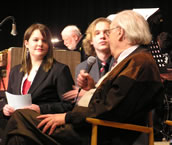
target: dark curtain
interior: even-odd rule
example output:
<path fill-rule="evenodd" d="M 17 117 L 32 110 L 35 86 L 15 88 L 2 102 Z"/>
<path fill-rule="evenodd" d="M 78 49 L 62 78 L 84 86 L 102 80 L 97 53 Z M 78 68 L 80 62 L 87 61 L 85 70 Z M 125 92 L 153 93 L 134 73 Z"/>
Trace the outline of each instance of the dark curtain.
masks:
<path fill-rule="evenodd" d="M 171 8 L 169 4 L 169 0 L 164 1 L 160 0 L 62 0 L 52 1 L 48 0 L 48 1 L 39 0 L 34 2 L 28 1 L 21 1 L 19 4 L 14 1 L 10 1 L 1 5 L 0 14 L 0 22 L 6 17 L 10 15 L 14 16 L 16 19 L 18 35 L 14 37 L 15 36 L 10 35 L 11 27 L 11 22 L 5 22 L 4 26 L 0 27 L 0 50 L 6 49 L 13 46 L 22 46 L 23 34 L 27 27 L 33 23 L 38 22 L 46 24 L 51 30 L 54 36 L 61 38 L 60 33 L 61 31 L 66 25 L 73 24 L 77 25 L 81 30 L 83 34 L 84 33 L 89 24 L 95 19 L 99 17 L 106 17 L 111 14 L 118 12 L 124 9 L 143 8 L 152 8 L 159 7 L 164 17 L 164 23 L 162 27 L 161 27 L 159 31 L 167 31 L 172 32 L 172 27 L 171 29 L 172 21 L 172 16 L 170 16 L 171 12 Z"/>

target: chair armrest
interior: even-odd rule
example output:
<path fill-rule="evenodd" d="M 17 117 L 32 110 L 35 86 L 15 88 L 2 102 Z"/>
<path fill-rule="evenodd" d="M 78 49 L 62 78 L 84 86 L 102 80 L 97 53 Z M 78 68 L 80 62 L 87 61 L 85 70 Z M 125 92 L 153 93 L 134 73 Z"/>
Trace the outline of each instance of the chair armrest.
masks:
<path fill-rule="evenodd" d="M 122 123 L 110 121 L 103 120 L 99 119 L 91 118 L 87 117 L 85 121 L 89 123 L 92 124 L 91 142 L 91 145 L 97 145 L 98 128 L 98 126 L 103 126 L 116 128 L 128 130 L 141 132 L 149 134 L 149 145 L 154 145 L 154 136 L 152 120 L 152 112 L 150 112 L 148 117 L 149 119 L 149 123 L 148 121 L 149 125 L 148 126 L 144 126 L 132 124 Z M 149 126 L 150 125 L 152 126 Z"/>
<path fill-rule="evenodd" d="M 166 120 L 165 123 L 166 124 L 170 126 L 172 126 L 172 121 L 168 120 Z"/>
<path fill-rule="evenodd" d="M 98 119 L 92 118 L 86 118 L 86 121 L 89 123 L 96 125 L 98 125 L 110 127 L 123 129 L 135 131 L 147 133 L 150 133 L 153 129 L 154 128 L 144 126 L 131 124 L 123 123 L 108 121 Z"/>

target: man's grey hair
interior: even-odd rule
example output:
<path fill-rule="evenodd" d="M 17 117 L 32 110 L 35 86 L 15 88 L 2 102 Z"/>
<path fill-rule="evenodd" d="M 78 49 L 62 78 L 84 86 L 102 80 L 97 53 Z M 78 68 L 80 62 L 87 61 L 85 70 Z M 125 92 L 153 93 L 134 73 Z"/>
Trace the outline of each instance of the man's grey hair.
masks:
<path fill-rule="evenodd" d="M 73 33 L 77 35 L 79 37 L 82 35 L 80 29 L 75 25 L 69 25 L 67 26 L 62 30 L 61 35 L 68 33 Z"/>

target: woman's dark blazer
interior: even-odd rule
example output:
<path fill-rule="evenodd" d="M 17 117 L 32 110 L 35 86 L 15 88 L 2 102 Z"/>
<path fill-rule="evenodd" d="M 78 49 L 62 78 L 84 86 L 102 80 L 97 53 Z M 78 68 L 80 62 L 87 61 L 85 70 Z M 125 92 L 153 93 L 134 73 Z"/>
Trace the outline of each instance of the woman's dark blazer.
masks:
<path fill-rule="evenodd" d="M 72 109 L 73 108 L 73 104 L 72 103 L 68 101 L 64 101 L 62 97 L 62 94 L 72 89 L 72 85 L 74 85 L 74 82 L 70 71 L 68 66 L 54 60 L 54 62 L 51 69 L 47 72 L 44 71 L 42 65 L 40 67 L 34 79 L 28 92 L 28 94 L 31 94 L 32 98 L 32 103 L 40 106 L 40 109 L 42 114 L 49 113 L 55 113 L 66 112 Z M 18 66 L 13 67 L 10 73 L 8 87 L 7 91 L 13 94 L 21 94 L 21 85 L 24 74 L 25 73 L 20 71 L 21 65 L 22 64 L 16 65 Z"/>

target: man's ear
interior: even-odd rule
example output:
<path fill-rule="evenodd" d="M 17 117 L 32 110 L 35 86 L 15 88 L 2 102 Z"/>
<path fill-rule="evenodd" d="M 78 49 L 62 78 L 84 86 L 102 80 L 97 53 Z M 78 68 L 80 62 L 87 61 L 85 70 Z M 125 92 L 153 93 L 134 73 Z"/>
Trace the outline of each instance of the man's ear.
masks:
<path fill-rule="evenodd" d="M 124 40 L 125 32 L 122 28 L 119 28 L 118 32 L 117 32 L 119 40 L 122 41 L 120 40 Z"/>
<path fill-rule="evenodd" d="M 80 40 L 78 39 L 80 38 L 76 35 L 74 35 L 75 42 L 76 41 Z"/>

